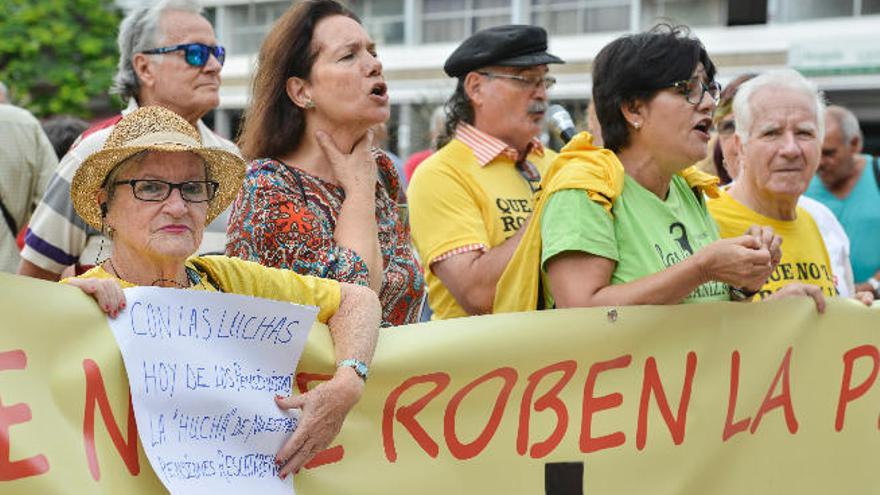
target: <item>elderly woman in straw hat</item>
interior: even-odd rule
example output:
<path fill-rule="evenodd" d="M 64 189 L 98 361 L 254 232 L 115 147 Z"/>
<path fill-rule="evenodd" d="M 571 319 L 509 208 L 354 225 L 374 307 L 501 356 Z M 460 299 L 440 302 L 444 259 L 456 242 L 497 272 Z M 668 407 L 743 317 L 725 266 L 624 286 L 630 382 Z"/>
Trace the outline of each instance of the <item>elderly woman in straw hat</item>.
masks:
<path fill-rule="evenodd" d="M 122 287 L 155 286 L 234 293 L 319 306 L 318 320 L 329 324 L 339 365 L 333 378 L 304 395 L 275 399 L 282 409 L 301 408 L 303 413 L 299 427 L 277 454 L 281 477 L 293 472 L 330 443 L 340 429 L 346 415 L 360 397 L 377 338 L 380 310 L 376 295 L 367 288 L 265 267 L 251 262 L 220 256 L 192 257 L 200 243 L 205 225 L 227 207 L 241 187 L 246 164 L 233 153 L 202 146 L 197 130 L 173 112 L 159 107 L 143 107 L 125 116 L 113 130 L 102 150 L 90 156 L 75 174 L 70 188 L 74 207 L 87 224 L 106 233 L 113 241 L 112 252 L 104 262 L 79 277 L 64 280 L 92 296 L 105 313 L 114 318 L 125 305 Z"/>

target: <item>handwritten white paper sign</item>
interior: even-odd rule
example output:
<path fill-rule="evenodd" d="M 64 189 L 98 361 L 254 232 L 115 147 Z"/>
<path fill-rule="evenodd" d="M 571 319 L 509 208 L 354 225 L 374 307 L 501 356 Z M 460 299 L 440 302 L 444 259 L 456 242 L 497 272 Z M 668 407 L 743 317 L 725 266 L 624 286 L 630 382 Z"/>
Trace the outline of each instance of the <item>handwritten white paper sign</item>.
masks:
<path fill-rule="evenodd" d="M 299 415 L 280 411 L 272 398 L 276 395 L 289 395 L 296 366 L 319 308 L 236 295 L 150 287 L 125 289 L 126 309 L 115 319 L 108 319 L 122 353 L 129 380 L 140 438 L 153 469 L 171 493 L 220 495 L 236 493 L 291 494 L 293 490 L 289 478 L 286 482 L 279 479 L 274 456 L 296 427 Z"/>

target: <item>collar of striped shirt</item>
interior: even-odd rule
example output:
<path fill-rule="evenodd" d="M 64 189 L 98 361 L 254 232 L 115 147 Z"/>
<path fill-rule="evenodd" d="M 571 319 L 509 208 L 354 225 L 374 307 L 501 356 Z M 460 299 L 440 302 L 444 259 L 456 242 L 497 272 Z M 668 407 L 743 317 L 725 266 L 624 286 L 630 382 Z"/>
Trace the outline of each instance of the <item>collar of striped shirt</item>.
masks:
<path fill-rule="evenodd" d="M 455 138 L 461 141 L 468 146 L 472 150 L 480 165 L 484 166 L 491 162 L 499 155 L 504 154 L 515 162 L 521 159 L 517 150 L 503 141 L 488 134 L 465 122 L 460 122 L 456 128 Z M 530 142 L 526 151 L 527 156 L 530 152 L 534 152 L 539 156 L 543 156 L 544 150 L 542 143 L 536 136 Z"/>

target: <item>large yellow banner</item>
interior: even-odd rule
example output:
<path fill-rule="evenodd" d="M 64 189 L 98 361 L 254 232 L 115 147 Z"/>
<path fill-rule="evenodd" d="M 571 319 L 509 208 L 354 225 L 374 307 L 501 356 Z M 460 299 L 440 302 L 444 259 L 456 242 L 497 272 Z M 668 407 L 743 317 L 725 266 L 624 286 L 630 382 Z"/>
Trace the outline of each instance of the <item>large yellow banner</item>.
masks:
<path fill-rule="evenodd" d="M 806 299 L 756 304 L 723 303 L 699 305 L 553 311 L 471 318 L 383 330 L 367 389 L 334 444 L 295 477 L 296 491 L 303 494 L 467 493 L 588 494 L 647 493 L 879 493 L 880 413 L 880 305 L 869 309 L 850 301 L 834 301 L 823 316 Z M 164 491 L 143 454 L 134 419 L 122 360 L 105 319 L 90 299 L 73 288 L 10 276 L 0 276 L 0 492 L 5 494 L 64 493 L 160 493 Z M 333 372 L 332 344 L 325 328 L 314 328 L 295 379 L 300 389 L 313 385 Z"/>

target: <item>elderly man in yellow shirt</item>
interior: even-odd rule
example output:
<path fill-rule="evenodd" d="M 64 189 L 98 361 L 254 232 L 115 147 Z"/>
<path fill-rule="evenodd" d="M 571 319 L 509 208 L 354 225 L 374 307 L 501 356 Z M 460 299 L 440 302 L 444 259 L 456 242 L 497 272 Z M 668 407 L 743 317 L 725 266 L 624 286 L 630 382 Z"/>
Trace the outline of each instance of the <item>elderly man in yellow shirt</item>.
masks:
<path fill-rule="evenodd" d="M 816 223 L 807 211 L 797 206 L 798 199 L 805 191 L 819 164 L 824 130 L 824 102 L 815 85 L 794 70 L 786 69 L 768 72 L 745 83 L 740 87 L 733 104 L 736 123 L 736 145 L 739 149 L 741 171 L 737 181 L 717 198 L 708 200 L 708 209 L 718 224 L 722 238 L 739 236 L 749 225 L 757 224 L 771 227 L 783 239 L 781 260 L 767 282 L 756 294 L 762 300 L 786 285 L 801 284 L 805 293 L 814 297 L 836 296 L 835 278 L 826 248 Z M 856 297 L 869 304 L 873 299 L 869 293 L 861 293 Z"/>
<path fill-rule="evenodd" d="M 563 63 L 562 59 L 547 53 L 547 31 L 537 26 L 509 25 L 484 29 L 465 40 L 447 59 L 444 69 L 448 76 L 458 78 L 457 88 L 447 104 L 446 135 L 440 138 L 441 149 L 422 163 L 413 175 L 408 191 L 412 237 L 426 270 L 429 300 L 434 319 L 443 319 L 491 312 L 497 282 L 519 242 L 533 207 L 533 194 L 540 182 L 542 173 L 556 154 L 544 149 L 538 139 L 547 107 L 548 91 L 556 80 L 547 75 L 548 64 Z"/>

